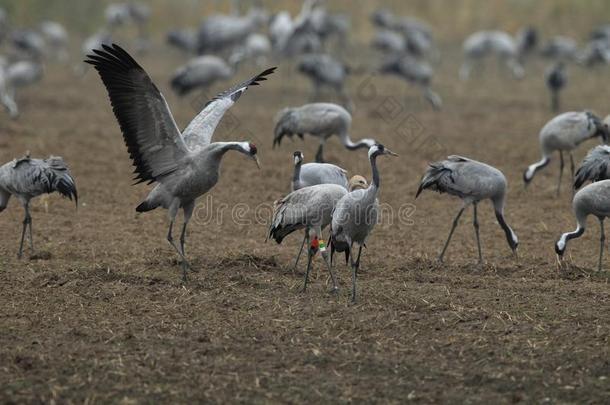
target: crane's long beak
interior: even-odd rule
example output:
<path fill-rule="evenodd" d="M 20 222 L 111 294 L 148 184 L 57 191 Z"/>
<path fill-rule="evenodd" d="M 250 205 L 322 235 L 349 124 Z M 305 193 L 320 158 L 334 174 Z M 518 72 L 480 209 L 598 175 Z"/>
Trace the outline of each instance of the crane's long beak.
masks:
<path fill-rule="evenodd" d="M 258 155 L 253 155 L 252 158 L 255 162 L 259 170 L 260 169 L 261 169 L 260 161 L 259 160 L 257 156 Z"/>
<path fill-rule="evenodd" d="M 391 156 L 397 157 L 400 156 L 396 153 L 388 149 L 386 149 L 386 154 L 390 155 Z"/>

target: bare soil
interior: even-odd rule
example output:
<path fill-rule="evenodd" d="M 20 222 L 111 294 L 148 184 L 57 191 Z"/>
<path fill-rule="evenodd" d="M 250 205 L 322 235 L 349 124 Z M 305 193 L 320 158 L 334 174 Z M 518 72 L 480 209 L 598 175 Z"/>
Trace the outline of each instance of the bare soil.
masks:
<path fill-rule="evenodd" d="M 375 230 L 363 255 L 358 304 L 349 304 L 350 272 L 339 259 L 336 270 L 342 290 L 331 296 L 322 260 L 316 256 L 314 278 L 306 294 L 301 293 L 303 266 L 296 275 L 290 269 L 301 235 L 289 236 L 281 246 L 265 241 L 264 207 L 288 191 L 293 150 L 300 149 L 312 160 L 317 144 L 311 137 L 271 149 L 274 114 L 283 106 L 304 104 L 309 96 L 308 83 L 294 75 L 292 65 L 281 66 L 276 76 L 242 96 L 215 139 L 252 140 L 259 146 L 262 170 L 239 154 L 226 155 L 221 180 L 208 198 L 202 198 L 188 235 L 187 253 L 198 271 L 183 285 L 176 256 L 165 240 L 167 220 L 162 210 L 137 216 L 134 210 L 151 186 L 131 186 L 131 164 L 99 78 L 92 71 L 80 80 L 67 67 L 51 65 L 43 82 L 19 94 L 23 116 L 16 122 L 0 116 L 0 161 L 4 162 L 30 151 L 33 156 L 62 155 L 71 166 L 79 187 L 79 208 L 57 196 L 36 200 L 32 211 L 36 256 L 17 261 L 16 255 L 23 211 L 15 199 L 0 217 L 0 402 L 253 402 L 326 403 L 330 402 L 449 403 L 605 403 L 610 396 L 610 273 L 595 271 L 600 230 L 595 219 L 583 237 L 570 243 L 566 266 L 558 270 L 552 245 L 560 234 L 574 228 L 568 169 L 560 198 L 555 198 L 557 158 L 524 190 L 520 176 L 527 165 L 539 159 L 537 132 L 550 117 L 540 62 L 530 65 L 526 80 L 515 81 L 489 67 L 481 77 L 462 84 L 457 81 L 458 63 L 445 59 L 438 68 L 437 88 L 446 103 L 442 112 L 433 112 L 415 89 L 391 77 L 352 76 L 349 86 L 355 102 L 353 137 L 375 137 L 401 156 L 381 161 L 382 185 L 380 200 L 394 210 Z M 485 265 L 477 266 L 471 210 L 464 215 L 442 266 L 435 261 L 460 202 L 445 195 L 426 193 L 414 201 L 418 181 L 429 161 L 457 153 L 493 164 L 506 174 L 510 188 L 506 210 L 507 220 L 520 237 L 519 260 L 515 261 L 487 202 L 479 209 Z M 565 110 L 591 109 L 606 115 L 608 71 L 571 69 L 570 84 L 564 95 Z M 181 126 L 195 114 L 195 96 L 178 100 L 167 87 L 169 72 L 183 61 L 178 54 L 162 50 L 138 58 L 164 92 Z M 328 144 L 325 157 L 351 171 L 371 177 L 365 151 L 348 152 L 335 139 Z M 246 65 L 238 75 L 244 78 L 259 69 Z M 245 204 L 237 221 L 230 214 L 239 203 Z M 578 162 L 594 140 L 574 153 Z M 213 87 L 218 92 L 230 83 Z"/>

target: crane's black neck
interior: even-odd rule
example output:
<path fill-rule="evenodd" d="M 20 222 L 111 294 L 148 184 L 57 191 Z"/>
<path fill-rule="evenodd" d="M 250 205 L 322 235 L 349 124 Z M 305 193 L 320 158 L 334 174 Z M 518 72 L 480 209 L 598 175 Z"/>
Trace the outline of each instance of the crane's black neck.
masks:
<path fill-rule="evenodd" d="M 498 210 L 495 210 L 495 214 L 498 222 L 505 234 L 507 241 L 509 245 L 513 251 L 515 250 L 517 246 L 513 237 L 514 233 L 510 227 L 506 222 L 504 218 L 503 212 Z"/>
<path fill-rule="evenodd" d="M 378 155 L 374 154 L 370 156 L 370 160 L 372 172 L 372 184 L 377 190 L 380 186 L 380 177 L 376 162 L 377 156 Z"/>
<path fill-rule="evenodd" d="M 302 164 L 302 161 L 299 161 L 299 162 L 295 164 L 293 175 L 293 190 L 297 190 L 300 180 L 300 176 Z"/>

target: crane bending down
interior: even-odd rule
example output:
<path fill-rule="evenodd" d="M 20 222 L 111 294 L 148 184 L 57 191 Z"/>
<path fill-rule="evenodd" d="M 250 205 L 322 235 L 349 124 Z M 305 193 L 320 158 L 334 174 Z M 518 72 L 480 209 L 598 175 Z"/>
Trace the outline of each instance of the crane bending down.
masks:
<path fill-rule="evenodd" d="M 588 185 L 576 193 L 573 200 L 573 209 L 577 222 L 577 226 L 576 230 L 562 234 L 554 247 L 559 259 L 563 258 L 569 240 L 577 238 L 584 234 L 586 227 L 586 220 L 589 215 L 593 215 L 597 217 L 600 223 L 600 247 L 598 263 L 598 272 L 602 267 L 602 262 L 605 238 L 604 225 L 604 219 L 610 215 L 610 180 L 603 180 Z"/>
<path fill-rule="evenodd" d="M 442 262 L 446 250 L 460 218 L 467 206 L 473 204 L 474 218 L 473 222 L 477 243 L 479 264 L 483 262 L 479 233 L 479 225 L 477 215 L 477 204 L 484 199 L 489 199 L 493 202 L 496 219 L 504 231 L 509 246 L 515 255 L 518 247 L 518 237 L 507 224 L 504 218 L 504 209 L 507 183 L 505 177 L 501 171 L 487 164 L 456 155 L 452 155 L 446 160 L 430 164 L 420 183 L 416 196 L 416 199 L 423 190 L 428 189 L 456 196 L 463 200 L 463 205 L 456 215 L 449 235 L 439 257 L 439 261 Z"/>
<path fill-rule="evenodd" d="M 338 289 L 322 236 L 322 231 L 331 221 L 331 215 L 337 203 L 348 191 L 343 187 L 335 184 L 321 184 L 303 188 L 294 191 L 275 203 L 275 207 L 267 238 L 273 238 L 279 245 L 286 236 L 295 231 L 305 229 L 305 239 L 309 245 L 308 254 L 308 262 L 305 277 L 303 291 L 306 289 L 313 256 L 320 250 L 323 258 L 326 263 L 333 285 L 332 292 Z"/>
<path fill-rule="evenodd" d="M 544 126 L 540 132 L 539 137 L 542 153 L 542 159 L 539 161 L 530 165 L 525 171 L 523 176 L 525 187 L 530 183 L 537 171 L 547 166 L 550 161 L 553 152 L 559 151 L 560 159 L 560 169 L 557 187 L 557 195 L 559 195 L 564 165 L 563 152 L 568 151 L 570 158 L 572 179 L 574 175 L 574 164 L 573 157 L 571 152 L 581 143 L 587 140 L 598 136 L 602 137 L 603 142 L 607 142 L 610 137 L 610 131 L 607 124 L 590 112 L 567 112 L 557 116 L 551 120 Z"/>
<path fill-rule="evenodd" d="M 25 213 L 19 250 L 17 257 L 22 258 L 26 230 L 29 230 L 30 252 L 34 251 L 32 232 L 32 220 L 29 209 L 31 199 L 45 193 L 57 192 L 78 204 L 78 197 L 75 182 L 68 167 L 61 157 L 51 156 L 47 159 L 33 159 L 28 156 L 0 165 L 0 213 L 7 207 L 11 195 L 15 196 L 24 207 Z"/>
<path fill-rule="evenodd" d="M 369 148 L 377 143 L 374 139 L 366 138 L 356 142 L 352 141 L 349 134 L 352 118 L 350 113 L 344 108 L 336 104 L 330 103 L 312 103 L 294 108 L 286 108 L 279 112 L 274 132 L 273 147 L 281 145 L 281 141 L 284 136 L 292 137 L 296 135 L 303 139 L 304 133 L 319 138 L 320 145 L 315 157 L 316 162 L 324 163 L 323 153 L 323 149 L 326 142 L 331 136 L 336 135 L 340 138 L 341 142 L 347 149 L 352 150 L 363 148 Z"/>
<path fill-rule="evenodd" d="M 219 168 L 223 155 L 230 150 L 235 150 L 258 162 L 256 145 L 248 142 L 211 142 L 215 129 L 226 111 L 236 102 L 249 86 L 257 85 L 276 69 L 268 69 L 246 81 L 221 93 L 208 102 L 204 108 L 191 122 L 181 134 L 163 96 L 140 65 L 120 46 L 113 44 L 93 51 L 85 62 L 94 65 L 106 87 L 113 109 L 135 168 L 136 182 L 159 182 L 136 209 L 139 213 L 162 207 L 168 210 L 170 222 L 167 239 L 182 259 L 183 279 L 186 280 L 186 271 L 191 267 L 186 258 L 184 248 L 186 228 L 193 212 L 196 199 L 214 187 L 219 177 Z M 174 243 L 172 231 L 179 207 L 184 210 L 184 222 L 180 239 L 180 248 Z"/>
<path fill-rule="evenodd" d="M 377 157 L 384 155 L 399 156 L 379 143 L 369 149 L 368 155 L 372 171 L 372 184 L 367 188 L 358 188 L 349 192 L 338 203 L 332 217 L 330 242 L 331 250 L 331 264 L 334 251 L 345 252 L 347 262 L 351 256 L 352 278 L 352 302 L 356 302 L 356 280 L 360 262 L 361 250 L 377 222 L 378 202 L 377 196 L 380 185 L 380 177 L 376 161 Z M 358 256 L 354 262 L 353 256 L 353 243 L 359 244 Z"/>

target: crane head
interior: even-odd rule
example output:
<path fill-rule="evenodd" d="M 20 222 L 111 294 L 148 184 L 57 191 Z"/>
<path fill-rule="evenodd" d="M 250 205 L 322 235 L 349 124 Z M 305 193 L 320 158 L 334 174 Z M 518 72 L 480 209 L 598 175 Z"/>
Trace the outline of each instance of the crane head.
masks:
<path fill-rule="evenodd" d="M 295 151 L 293 155 L 294 159 L 294 164 L 295 166 L 302 163 L 304 159 L 304 156 L 302 152 L 300 151 Z"/>

